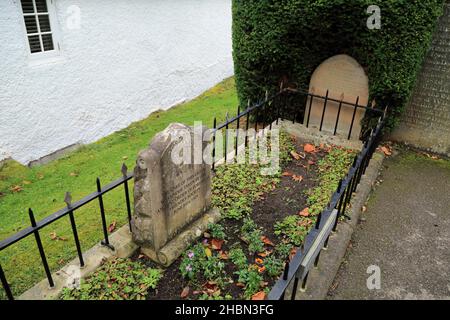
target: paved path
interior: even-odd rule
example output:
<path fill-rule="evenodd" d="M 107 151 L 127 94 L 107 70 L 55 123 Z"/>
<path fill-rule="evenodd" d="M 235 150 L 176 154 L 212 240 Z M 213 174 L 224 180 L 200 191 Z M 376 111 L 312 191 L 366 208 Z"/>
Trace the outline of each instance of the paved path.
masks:
<path fill-rule="evenodd" d="M 436 161 L 409 151 L 402 151 L 397 155 L 385 160 L 383 172 L 381 178 L 382 182 L 373 193 L 367 206 L 367 210 L 354 234 L 345 259 L 328 294 L 328 299 L 450 299 L 450 161 Z M 371 265 L 379 266 L 381 271 L 381 290 L 369 290 L 366 283 L 369 276 L 366 269 Z"/>

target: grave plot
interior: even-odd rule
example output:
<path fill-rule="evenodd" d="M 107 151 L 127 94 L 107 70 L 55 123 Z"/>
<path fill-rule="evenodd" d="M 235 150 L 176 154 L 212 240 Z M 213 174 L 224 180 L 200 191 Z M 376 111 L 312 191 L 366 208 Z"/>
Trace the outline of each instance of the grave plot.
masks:
<path fill-rule="evenodd" d="M 273 285 L 282 273 L 285 264 L 294 254 L 308 232 L 315 224 L 317 215 L 323 210 L 341 178 L 345 175 L 355 155 L 353 151 L 330 145 L 314 145 L 282 133 L 280 138 L 281 170 L 274 176 L 263 176 L 258 165 L 240 164 L 223 165 L 217 168 L 212 180 L 212 206 L 221 210 L 222 220 L 215 223 L 209 223 L 197 241 L 193 242 L 167 269 L 163 269 L 145 254 L 137 251 L 131 258 L 132 262 L 140 265 L 145 270 L 162 270 L 158 280 L 147 287 L 145 293 L 141 291 L 133 298 L 163 299 L 264 299 Z M 63 298 L 81 297 L 80 290 L 66 290 Z M 117 286 L 119 281 L 113 276 L 105 281 L 111 286 Z M 120 298 L 126 299 L 130 297 L 130 293 L 122 290 Z M 84 294 L 92 299 L 96 299 L 95 292 Z M 96 282 L 96 275 L 86 282 Z M 81 290 L 90 291 L 89 287 Z M 134 289 L 127 289 L 134 294 Z"/>

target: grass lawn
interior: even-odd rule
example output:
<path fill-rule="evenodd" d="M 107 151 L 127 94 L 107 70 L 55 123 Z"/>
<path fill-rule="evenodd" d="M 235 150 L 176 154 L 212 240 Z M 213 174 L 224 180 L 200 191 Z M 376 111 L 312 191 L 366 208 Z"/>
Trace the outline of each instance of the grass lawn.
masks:
<path fill-rule="evenodd" d="M 194 121 L 203 121 L 205 125 L 212 126 L 213 118 L 217 115 L 218 121 L 224 119 L 226 113 L 235 114 L 238 102 L 233 78 L 229 78 L 192 101 L 175 106 L 169 110 L 152 113 L 149 117 L 94 143 L 85 146 L 78 151 L 45 165 L 29 168 L 12 161 L 6 162 L 0 169 L 0 239 L 4 239 L 21 229 L 30 225 L 27 212 L 30 206 L 39 220 L 65 206 L 63 201 L 65 192 L 70 190 L 74 201 L 96 190 L 95 180 L 98 176 L 104 185 L 120 177 L 121 164 L 125 162 L 129 170 L 133 169 L 137 153 L 146 147 L 153 136 L 173 122 L 180 122 L 192 126 Z M 20 294 L 45 277 L 35 241 L 32 236 L 17 243 L 0 253 L 0 262 L 15 295 Z M 56 271 L 77 255 L 68 217 L 42 229 L 41 236 L 46 254 L 52 271 Z M 102 240 L 101 221 L 97 200 L 74 213 L 83 252 Z M 115 221 L 119 227 L 127 222 L 127 218 L 123 187 L 106 194 L 104 200 L 108 223 Z M 64 240 L 52 240 L 52 232 Z M 4 292 L 0 285 L 0 298 L 5 298 Z"/>

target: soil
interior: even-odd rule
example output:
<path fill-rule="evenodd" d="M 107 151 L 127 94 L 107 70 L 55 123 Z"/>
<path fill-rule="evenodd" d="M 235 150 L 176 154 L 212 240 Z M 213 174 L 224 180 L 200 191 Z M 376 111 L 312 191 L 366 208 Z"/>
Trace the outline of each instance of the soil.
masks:
<path fill-rule="evenodd" d="M 290 175 L 283 175 L 276 189 L 269 193 L 263 195 L 259 200 L 254 203 L 252 217 L 258 226 L 262 228 L 265 236 L 269 238 L 275 246 L 283 240 L 274 234 L 274 224 L 290 215 L 294 215 L 307 207 L 306 202 L 307 196 L 305 191 L 316 186 L 317 182 L 317 162 L 327 154 L 321 150 L 315 153 L 303 153 L 304 141 L 295 140 L 296 153 L 306 156 L 304 159 L 294 160 L 283 166 L 282 172 Z M 201 285 L 208 282 L 200 276 L 198 288 L 193 288 L 191 284 L 181 276 L 179 269 L 181 258 L 164 271 L 164 275 L 158 285 L 157 289 L 149 292 L 148 299 L 153 300 L 157 299 L 166 300 L 181 299 L 180 294 L 186 286 L 191 286 L 187 299 L 196 299 L 195 290 L 201 289 Z M 247 244 L 241 239 L 240 229 L 243 221 L 224 219 L 220 223 L 225 229 L 227 239 L 221 248 L 226 253 L 234 244 L 238 243 L 245 249 Z M 233 283 L 227 284 L 221 294 L 222 297 L 229 293 L 234 299 L 242 299 L 243 289 L 237 286 L 237 277 L 234 273 L 238 271 L 232 262 L 225 261 L 225 271 L 228 277 L 232 279 Z M 144 256 L 135 253 L 132 259 L 138 260 L 150 267 L 158 267 Z M 269 288 L 273 286 L 277 279 L 264 274 L 264 280 Z M 291 174 L 304 177 L 301 182 L 295 181 Z M 255 257 L 248 255 L 248 264 L 254 264 Z"/>

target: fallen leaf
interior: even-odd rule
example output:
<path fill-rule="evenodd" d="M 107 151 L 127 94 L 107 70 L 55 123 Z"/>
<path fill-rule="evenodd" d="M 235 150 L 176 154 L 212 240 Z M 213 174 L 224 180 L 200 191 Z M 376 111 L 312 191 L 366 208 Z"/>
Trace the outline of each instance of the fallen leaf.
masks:
<path fill-rule="evenodd" d="M 217 250 L 221 250 L 222 246 L 224 242 L 224 240 L 222 240 L 212 239 L 211 244 L 212 245 L 212 249 Z"/>
<path fill-rule="evenodd" d="M 190 289 L 187 285 L 182 291 L 180 295 L 180 297 L 184 299 L 185 298 L 189 295 Z"/>
<path fill-rule="evenodd" d="M 211 236 L 208 232 L 204 232 L 204 237 L 206 238 L 210 238 Z"/>
<path fill-rule="evenodd" d="M 298 160 L 302 159 L 301 155 L 294 151 L 291 151 L 291 154 L 294 159 Z"/>
<path fill-rule="evenodd" d="M 204 250 L 207 257 L 211 257 L 212 255 L 212 253 L 211 248 L 210 250 L 207 246 Z"/>
<path fill-rule="evenodd" d="M 143 254 L 140 254 L 138 257 L 138 259 L 141 259 L 145 257 Z"/>
<path fill-rule="evenodd" d="M 70 175 L 70 176 L 75 177 L 79 176 L 77 175 L 79 174 L 75 172 L 71 172 Z"/>
<path fill-rule="evenodd" d="M 361 210 L 363 213 L 367 211 L 367 207 L 366 206 L 362 206 L 362 209 Z"/>
<path fill-rule="evenodd" d="M 315 152 L 315 146 L 314 146 L 310 144 L 305 144 L 304 147 L 304 152 L 308 153 L 312 153 Z"/>
<path fill-rule="evenodd" d="M 382 145 L 381 150 L 386 156 L 391 156 L 392 154 L 392 152 L 388 146 L 383 146 Z"/>
<path fill-rule="evenodd" d="M 284 172 L 283 171 L 282 176 L 293 176 L 294 174 L 288 171 Z"/>
<path fill-rule="evenodd" d="M 116 226 L 116 221 L 113 221 L 109 226 L 108 228 L 108 232 L 111 233 L 115 230 Z"/>
<path fill-rule="evenodd" d="M 257 264 L 261 264 L 261 266 L 264 262 L 262 259 L 258 258 L 256 258 L 255 261 Z"/>
<path fill-rule="evenodd" d="M 245 286 L 245 284 L 238 282 L 237 281 L 236 286 L 239 287 L 244 288 Z"/>
<path fill-rule="evenodd" d="M 266 294 L 264 291 L 261 291 L 253 295 L 251 300 L 265 300 Z"/>
<path fill-rule="evenodd" d="M 262 273 L 267 269 L 265 268 L 267 267 L 263 266 L 259 268 L 258 267 L 258 272 L 261 273 Z"/>
<path fill-rule="evenodd" d="M 299 182 L 303 181 L 303 176 L 295 175 L 293 175 L 292 178 L 294 181 Z"/>
<path fill-rule="evenodd" d="M 311 161 L 313 160 L 308 160 L 308 165 L 314 165 L 317 163 L 313 161 Z"/>
<path fill-rule="evenodd" d="M 228 252 L 220 251 L 219 254 L 219 259 L 223 260 L 227 260 L 229 259 Z"/>
<path fill-rule="evenodd" d="M 309 210 L 309 208 L 307 208 L 303 209 L 303 210 L 299 212 L 299 215 L 303 217 L 308 217 L 310 215 Z"/>
<path fill-rule="evenodd" d="M 18 185 L 11 187 L 11 188 L 10 190 L 15 193 L 21 192 L 23 190 L 21 186 L 19 185 Z"/>
<path fill-rule="evenodd" d="M 27 180 L 25 180 L 24 179 L 23 184 L 28 185 L 32 184 L 32 182 Z"/>
<path fill-rule="evenodd" d="M 273 242 L 271 242 L 269 238 L 265 236 L 262 236 L 261 239 L 262 240 L 264 244 L 271 246 L 274 246 Z"/>
<path fill-rule="evenodd" d="M 261 253 L 257 253 L 257 255 L 264 258 L 265 257 L 269 256 L 269 255 L 273 252 L 268 250 L 266 251 Z"/>
<path fill-rule="evenodd" d="M 52 240 L 56 240 L 57 238 L 56 232 L 52 232 L 50 233 L 50 237 Z"/>

